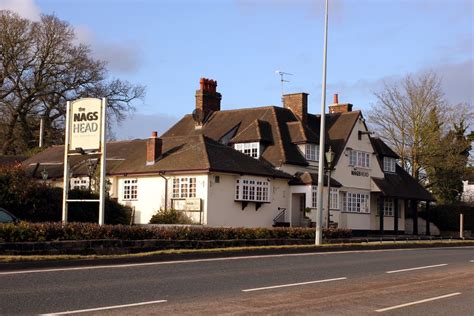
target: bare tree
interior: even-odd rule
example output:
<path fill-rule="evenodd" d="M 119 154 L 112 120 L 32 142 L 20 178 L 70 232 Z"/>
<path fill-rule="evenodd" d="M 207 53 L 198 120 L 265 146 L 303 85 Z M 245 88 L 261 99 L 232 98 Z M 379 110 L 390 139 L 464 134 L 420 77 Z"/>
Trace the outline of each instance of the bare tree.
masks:
<path fill-rule="evenodd" d="M 414 79 L 410 76 L 405 77 L 401 83 L 390 85 L 386 83 L 382 92 L 375 93 L 378 100 L 377 104 L 373 107 L 369 113 L 369 118 L 370 122 L 378 133 L 393 147 L 400 157 L 402 166 L 411 172 L 412 176 L 419 179 L 419 174 L 421 167 L 421 157 L 424 133 L 424 128 L 431 110 L 445 107 L 445 103 L 438 78 L 433 73 L 428 73 L 418 79 Z"/>
<path fill-rule="evenodd" d="M 46 138 L 49 143 L 61 142 L 63 138 L 65 107 L 67 101 L 82 97 L 109 97 L 108 110 L 110 120 L 120 121 L 130 111 L 134 109 L 134 102 L 144 97 L 146 88 L 117 79 L 108 80 L 105 62 L 92 59 L 89 47 L 82 44 L 75 44 L 75 36 L 73 28 L 66 22 L 53 15 L 42 15 L 40 22 L 32 22 L 9 11 L 0 11 L 0 138 L 2 144 L 0 150 L 2 154 L 22 152 L 35 146 L 40 119 L 44 119 Z"/>

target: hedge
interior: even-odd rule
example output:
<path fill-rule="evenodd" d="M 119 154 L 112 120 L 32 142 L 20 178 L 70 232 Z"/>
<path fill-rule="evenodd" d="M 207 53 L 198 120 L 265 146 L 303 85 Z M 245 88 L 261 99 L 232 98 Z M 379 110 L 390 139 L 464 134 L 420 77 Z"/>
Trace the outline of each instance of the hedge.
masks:
<path fill-rule="evenodd" d="M 70 223 L 63 225 L 60 223 L 32 223 L 22 222 L 18 224 L 0 224 L 0 242 L 26 242 L 45 241 L 68 240 L 95 240 L 99 239 L 120 240 L 144 240 L 149 239 L 172 240 L 228 240 L 241 239 L 245 240 L 256 239 L 283 239 L 287 238 L 296 239 L 314 239 L 315 235 L 315 230 L 310 228 L 216 228 L 197 226 L 181 226 L 159 227 L 112 225 L 108 225 L 100 226 L 96 224 L 88 223 Z M 346 238 L 351 238 L 351 231 L 346 229 L 325 229 L 322 236 L 329 239 Z"/>
<path fill-rule="evenodd" d="M 429 215 L 430 221 L 436 225 L 441 231 L 459 231 L 459 220 L 461 212 L 464 216 L 464 229 L 474 231 L 474 205 L 467 203 L 460 203 L 456 204 L 439 205 L 431 206 L 429 210 Z M 425 210 L 422 210 L 418 215 L 424 219 L 428 218 Z"/>

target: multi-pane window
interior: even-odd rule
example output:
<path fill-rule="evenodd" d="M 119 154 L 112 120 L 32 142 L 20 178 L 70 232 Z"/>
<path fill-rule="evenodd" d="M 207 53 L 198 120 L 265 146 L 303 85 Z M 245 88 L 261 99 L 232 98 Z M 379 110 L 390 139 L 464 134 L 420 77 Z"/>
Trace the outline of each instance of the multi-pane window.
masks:
<path fill-rule="evenodd" d="M 394 216 L 395 205 L 394 200 L 393 198 L 384 198 L 383 211 L 384 209 L 384 216 Z M 377 214 L 379 217 L 380 213 L 380 201 L 381 200 L 377 199 Z M 400 216 L 400 210 L 399 212 L 399 218 Z"/>
<path fill-rule="evenodd" d="M 330 191 L 330 209 L 339 209 L 339 190 L 335 188 L 331 188 Z M 312 186 L 312 207 L 315 208 L 317 207 L 317 186 Z"/>
<path fill-rule="evenodd" d="M 305 157 L 307 160 L 314 161 L 318 161 L 318 151 L 319 146 L 315 144 L 313 144 L 307 143 L 305 146 Z"/>
<path fill-rule="evenodd" d="M 194 177 L 183 177 L 179 178 L 174 178 L 173 181 L 173 198 L 192 198 L 196 197 L 196 178 Z"/>
<path fill-rule="evenodd" d="M 330 191 L 330 209 L 339 209 L 339 190 L 334 188 L 331 188 Z"/>
<path fill-rule="evenodd" d="M 123 183 L 123 200 L 137 200 L 138 187 L 137 180 L 138 179 L 125 179 Z"/>
<path fill-rule="evenodd" d="M 360 213 L 368 213 L 370 212 L 369 205 L 369 195 L 367 194 L 361 193 L 345 192 L 343 195 L 343 210 L 347 212 Z"/>
<path fill-rule="evenodd" d="M 260 143 L 258 142 L 254 142 L 250 143 L 238 143 L 234 145 L 234 149 L 243 153 L 253 158 L 259 158 L 260 154 Z"/>
<path fill-rule="evenodd" d="M 396 159 L 394 158 L 388 157 L 384 157 L 383 160 L 384 171 L 389 172 L 395 172 L 396 168 Z"/>
<path fill-rule="evenodd" d="M 370 153 L 355 150 L 351 150 L 349 156 L 349 165 L 356 167 L 369 168 L 370 166 Z"/>
<path fill-rule="evenodd" d="M 315 186 L 312 186 L 312 207 L 315 208 L 317 207 L 317 188 L 319 187 Z"/>
<path fill-rule="evenodd" d="M 235 200 L 244 201 L 265 202 L 269 202 L 269 192 L 270 184 L 268 181 L 252 179 L 237 179 L 236 182 Z"/>
<path fill-rule="evenodd" d="M 76 189 L 83 190 L 88 190 L 89 186 L 89 178 L 74 178 L 70 180 L 70 189 L 72 190 Z"/>

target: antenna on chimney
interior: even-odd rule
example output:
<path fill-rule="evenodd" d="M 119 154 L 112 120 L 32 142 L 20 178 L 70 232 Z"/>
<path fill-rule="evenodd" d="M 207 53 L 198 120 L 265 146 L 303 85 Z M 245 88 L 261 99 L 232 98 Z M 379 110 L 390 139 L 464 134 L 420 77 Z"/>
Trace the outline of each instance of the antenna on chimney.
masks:
<path fill-rule="evenodd" d="M 275 73 L 279 75 L 280 75 L 281 89 L 281 94 L 282 104 L 283 104 L 284 86 L 284 82 L 290 82 L 289 80 L 285 80 L 284 76 L 287 75 L 293 75 L 293 74 L 285 72 L 278 70 L 276 70 Z"/>

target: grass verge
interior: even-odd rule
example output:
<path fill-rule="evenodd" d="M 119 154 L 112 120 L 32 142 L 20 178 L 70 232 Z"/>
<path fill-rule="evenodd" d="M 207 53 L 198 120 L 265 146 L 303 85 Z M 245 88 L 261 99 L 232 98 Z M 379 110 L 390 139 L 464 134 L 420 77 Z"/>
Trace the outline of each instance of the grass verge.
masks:
<path fill-rule="evenodd" d="M 289 250 L 316 251 L 314 252 L 336 251 L 391 249 L 418 248 L 435 247 L 474 246 L 474 240 L 443 240 L 429 241 L 423 240 L 421 241 L 377 241 L 365 243 L 339 243 L 325 244 L 320 246 L 310 245 L 295 245 L 273 246 L 259 246 L 237 247 L 220 248 L 198 249 L 172 249 L 138 253 L 132 254 L 108 255 L 34 255 L 30 256 L 22 255 L 0 255 L 0 263 L 47 261 L 80 260 L 109 259 L 116 259 L 139 258 L 163 255 L 198 254 L 209 254 L 230 253 L 253 252 L 279 250 L 285 251 Z"/>

